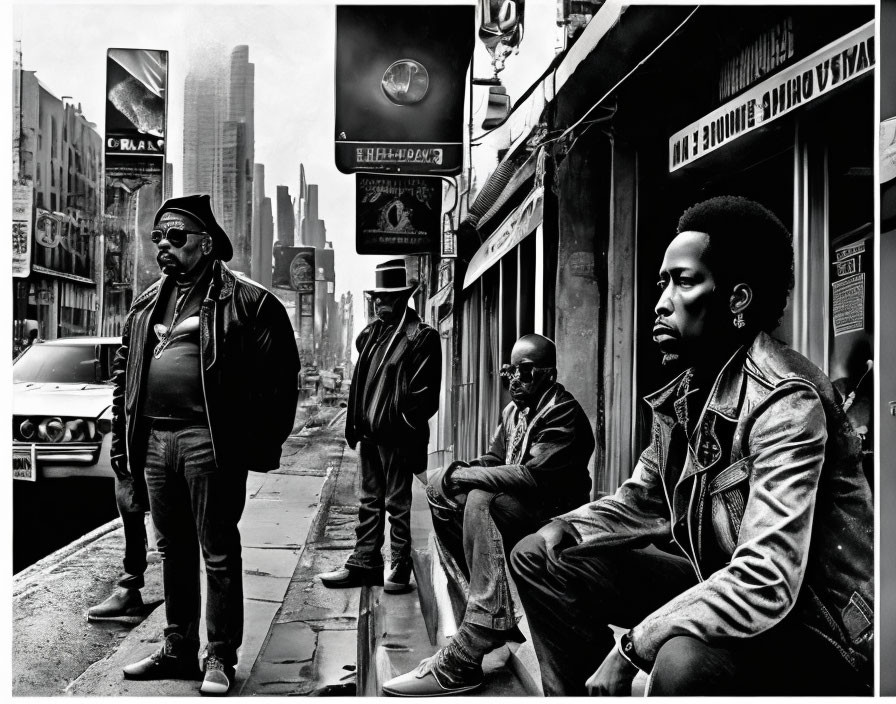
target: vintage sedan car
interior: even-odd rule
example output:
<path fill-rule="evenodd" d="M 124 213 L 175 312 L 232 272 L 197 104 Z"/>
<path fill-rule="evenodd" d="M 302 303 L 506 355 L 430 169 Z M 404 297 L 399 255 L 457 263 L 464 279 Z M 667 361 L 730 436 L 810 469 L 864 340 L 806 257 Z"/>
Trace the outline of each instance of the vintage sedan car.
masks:
<path fill-rule="evenodd" d="M 112 404 L 111 363 L 122 339 L 114 337 L 75 337 L 35 343 L 21 354 L 13 365 L 13 478 L 34 481 L 46 479 L 79 476 L 114 477 L 110 461 Z"/>

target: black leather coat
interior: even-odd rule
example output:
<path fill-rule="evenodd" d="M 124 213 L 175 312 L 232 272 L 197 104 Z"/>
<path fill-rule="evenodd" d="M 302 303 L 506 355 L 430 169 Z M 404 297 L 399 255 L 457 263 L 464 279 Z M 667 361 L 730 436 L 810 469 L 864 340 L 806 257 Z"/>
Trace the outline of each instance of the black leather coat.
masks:
<path fill-rule="evenodd" d="M 281 446 L 293 428 L 298 397 L 298 374 L 300 365 L 291 323 L 283 304 L 266 289 L 253 281 L 237 276 L 220 261 L 214 260 L 208 292 L 200 308 L 200 361 L 202 369 L 202 385 L 216 463 L 224 471 L 268 471 L 278 468 Z M 174 284 L 170 277 L 162 276 L 135 300 L 125 322 L 122 343 L 113 363 L 113 438 L 111 452 L 113 459 L 126 458 L 138 492 L 146 492 L 143 477 L 146 429 L 140 415 L 148 366 L 145 362 L 156 341 L 150 329 L 157 301 L 166 299 Z"/>

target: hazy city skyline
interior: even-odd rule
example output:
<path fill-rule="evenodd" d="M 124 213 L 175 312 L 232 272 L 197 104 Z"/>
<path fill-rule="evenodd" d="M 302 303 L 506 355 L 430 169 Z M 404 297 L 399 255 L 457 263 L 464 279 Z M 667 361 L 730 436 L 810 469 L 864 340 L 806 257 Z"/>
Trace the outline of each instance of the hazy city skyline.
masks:
<path fill-rule="evenodd" d="M 333 163 L 333 85 L 332 48 L 336 42 L 334 5 L 192 6 L 122 4 L 118 5 L 18 5 L 14 7 L 14 39 L 22 39 L 23 69 L 36 71 L 39 79 L 55 96 L 70 96 L 102 136 L 104 132 L 106 50 L 114 46 L 168 50 L 169 58 L 167 160 L 173 164 L 173 194 L 182 194 L 184 86 L 193 61 L 222 51 L 224 61 L 237 44 L 249 46 L 249 59 L 256 67 L 255 115 L 255 163 L 264 164 L 268 198 L 275 194 L 275 185 L 288 185 L 292 193 L 298 188 L 300 163 L 304 163 L 310 181 L 320 183 L 320 208 L 338 258 L 336 291 L 352 290 L 356 302 L 364 298 L 360 291 L 373 285 L 375 257 L 362 257 L 354 253 L 354 178 L 339 174 Z"/>
<path fill-rule="evenodd" d="M 237 45 L 249 46 L 249 61 L 255 65 L 255 163 L 265 165 L 266 196 L 274 199 L 277 185 L 287 186 L 292 195 L 299 191 L 299 164 L 304 164 L 307 182 L 319 184 L 319 208 L 336 255 L 336 292 L 352 291 L 357 321 L 365 318 L 363 290 L 374 286 L 374 264 L 387 258 L 355 254 L 355 179 L 336 170 L 333 154 L 335 22 L 335 2 L 304 2 L 297 4 L 259 4 L 149 5 L 124 2 L 114 5 L 80 4 L 18 4 L 13 6 L 13 38 L 22 40 L 23 68 L 32 71 L 57 97 L 70 96 L 102 135 L 104 131 L 106 50 L 115 46 L 167 50 L 169 55 L 167 160 L 173 164 L 173 194 L 182 194 L 184 83 L 193 63 L 218 54 L 224 63 Z M 520 55 L 509 58 L 502 78 L 516 99 L 536 77 L 529 67 L 543 66 L 551 50 L 554 1 L 544 0 L 527 5 L 527 27 L 531 28 Z M 478 41 L 474 57 L 475 75 L 491 75 L 490 59 Z M 484 107 L 478 99 L 473 106 L 476 114 Z"/>

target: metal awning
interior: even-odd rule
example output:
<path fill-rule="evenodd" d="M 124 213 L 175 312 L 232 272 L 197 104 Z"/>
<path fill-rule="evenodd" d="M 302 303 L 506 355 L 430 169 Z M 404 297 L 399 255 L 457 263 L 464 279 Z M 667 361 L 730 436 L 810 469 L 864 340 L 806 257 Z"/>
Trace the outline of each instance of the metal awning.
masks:
<path fill-rule="evenodd" d="M 465 276 L 463 288 L 467 288 L 506 254 L 514 248 L 542 223 L 544 194 L 543 186 L 539 186 L 532 190 L 522 203 L 513 211 L 481 246 L 471 260 Z"/>

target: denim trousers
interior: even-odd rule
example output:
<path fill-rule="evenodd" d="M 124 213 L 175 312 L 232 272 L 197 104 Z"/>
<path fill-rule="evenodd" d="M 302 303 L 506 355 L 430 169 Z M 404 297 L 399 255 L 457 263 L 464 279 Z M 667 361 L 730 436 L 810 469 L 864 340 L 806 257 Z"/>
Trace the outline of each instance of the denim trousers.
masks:
<path fill-rule="evenodd" d="M 122 520 L 125 543 L 125 552 L 123 562 L 123 570 L 119 577 L 118 586 L 130 589 L 141 589 L 144 585 L 144 575 L 147 565 L 147 539 L 145 521 L 145 513 L 149 509 L 136 499 L 134 492 L 134 482 L 131 476 L 123 478 L 115 477 L 115 493 L 117 507 Z"/>
<path fill-rule="evenodd" d="M 158 534 L 158 545 L 163 564 L 163 578 L 167 624 L 165 635 L 179 634 L 184 640 L 186 649 L 199 646 L 200 594 L 200 548 L 205 563 L 207 587 L 206 618 L 209 655 L 215 655 L 226 664 L 235 666 L 243 632 L 243 599 L 241 546 L 238 525 L 245 503 L 247 472 L 222 472 L 216 467 L 209 428 L 200 426 L 174 428 L 154 422 L 149 434 L 145 470 L 151 515 Z"/>
<path fill-rule="evenodd" d="M 426 470 L 426 446 L 386 447 L 362 440 L 359 444 L 360 475 L 359 498 L 359 521 L 356 531 L 356 544 L 352 554 L 345 563 L 360 569 L 383 569 L 383 560 L 381 552 L 385 539 L 385 519 L 387 511 L 390 517 L 390 544 L 392 566 L 410 559 L 411 543 L 410 519 L 412 483 L 415 475 Z"/>
<path fill-rule="evenodd" d="M 616 644 L 608 624 L 627 629 L 698 582 L 687 559 L 652 548 L 640 550 L 624 547 L 582 545 L 548 551 L 541 536 L 531 535 L 516 545 L 511 554 L 511 568 L 525 610 L 541 672 L 545 696 L 585 696 L 587 681 Z M 861 694 L 860 684 L 854 672 L 827 642 L 787 618 L 767 632 L 745 639 L 722 639 L 711 644 L 686 635 L 674 636 L 661 646 L 652 667 L 647 692 L 650 696 L 813 695 Z"/>
<path fill-rule="evenodd" d="M 510 494 L 494 493 L 479 489 L 470 490 L 463 507 L 455 508 L 447 505 L 431 487 L 426 487 L 435 534 L 449 557 L 467 580 L 467 599 L 464 621 L 498 631 L 504 631 L 514 628 L 522 616 L 516 589 L 508 575 L 507 558 L 511 548 L 522 538 L 537 530 L 541 524 L 537 512 Z"/>

